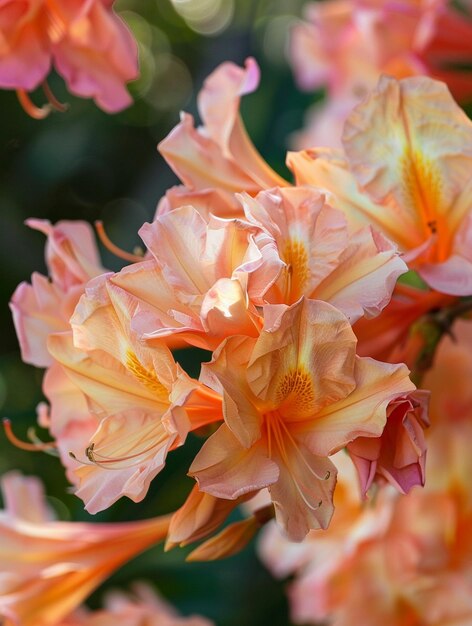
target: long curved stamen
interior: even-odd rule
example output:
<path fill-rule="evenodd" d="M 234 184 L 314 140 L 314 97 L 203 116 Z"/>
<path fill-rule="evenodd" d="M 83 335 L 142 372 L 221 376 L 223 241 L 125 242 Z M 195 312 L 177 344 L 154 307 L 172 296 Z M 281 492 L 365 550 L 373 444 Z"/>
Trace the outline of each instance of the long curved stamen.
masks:
<path fill-rule="evenodd" d="M 79 459 L 73 452 L 69 452 L 69 456 L 78 462 L 84 465 L 94 465 L 108 469 L 114 469 L 119 470 L 129 468 L 139 464 L 142 457 L 157 448 L 161 447 L 164 442 L 171 436 L 166 432 L 158 432 L 157 438 L 155 430 L 148 433 L 141 443 L 143 443 L 147 440 L 151 439 L 152 443 L 146 447 L 131 454 L 124 454 L 122 457 L 117 455 L 112 457 L 102 454 L 96 450 L 94 441 L 86 448 L 85 453 L 88 461 Z M 129 440 L 126 442 L 129 446 L 131 442 Z M 139 444 L 135 444 L 135 448 Z"/>
<path fill-rule="evenodd" d="M 16 91 L 18 99 L 22 107 L 28 115 L 34 119 L 39 120 L 45 119 L 52 111 L 52 107 L 50 103 L 46 104 L 41 107 L 37 107 L 31 100 L 27 92 L 21 88 Z"/>
<path fill-rule="evenodd" d="M 48 101 L 52 108 L 61 113 L 65 112 L 69 109 L 69 105 L 66 103 L 61 103 L 56 97 L 52 91 L 46 79 L 42 84 L 42 88 L 45 95 Z"/>
<path fill-rule="evenodd" d="M 272 456 L 272 447 L 274 442 L 277 447 L 283 462 L 289 468 L 291 464 L 287 448 L 287 443 L 291 444 L 297 455 L 312 476 L 317 480 L 329 480 L 331 473 L 329 470 L 323 477 L 318 476 L 311 466 L 307 462 L 283 420 L 275 410 L 266 415 L 269 458 Z M 310 491 L 310 488 L 301 482 L 299 476 L 297 480 L 293 475 L 293 481 L 297 491 L 307 507 L 314 511 L 322 506 L 323 502 L 321 499 L 315 506 L 308 501 L 303 489 Z"/>
<path fill-rule="evenodd" d="M 56 449 L 56 442 L 41 442 L 31 443 L 20 440 L 12 431 L 11 421 L 7 418 L 3 418 L 3 425 L 5 434 L 9 441 L 18 448 L 28 451 L 45 451 L 49 450 Z"/>
<path fill-rule="evenodd" d="M 289 441 L 302 462 L 311 474 L 318 480 L 327 480 L 330 478 L 331 472 L 328 470 L 324 476 L 319 476 L 308 463 L 299 448 L 295 440 L 283 420 L 275 412 L 271 412 L 270 416 L 275 418 L 278 427 L 275 430 L 275 438 L 283 459 L 286 464 L 288 463 L 288 457 L 286 447 L 285 438 Z M 270 427 L 268 427 L 267 431 L 270 431 Z M 281 430 L 285 431 L 282 434 Z"/>
<path fill-rule="evenodd" d="M 104 226 L 102 221 L 98 220 L 95 223 L 95 227 L 100 240 L 105 247 L 112 253 L 119 258 L 128 261 L 132 263 L 141 262 L 143 259 L 143 257 L 126 251 L 120 248 L 113 243 L 109 238 L 105 231 Z"/>

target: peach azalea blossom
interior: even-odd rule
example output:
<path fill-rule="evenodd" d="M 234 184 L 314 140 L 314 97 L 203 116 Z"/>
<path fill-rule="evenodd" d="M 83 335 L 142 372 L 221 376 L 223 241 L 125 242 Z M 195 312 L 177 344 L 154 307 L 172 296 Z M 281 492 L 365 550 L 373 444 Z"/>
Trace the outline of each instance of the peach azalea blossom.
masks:
<path fill-rule="evenodd" d="M 302 299 L 292 306 L 268 305 L 264 308 L 264 327 L 258 339 L 239 336 L 227 339 L 215 353 L 212 362 L 202 367 L 202 380 L 223 395 L 224 424 L 206 442 L 190 468 L 190 474 L 197 479 L 200 489 L 220 498 L 234 499 L 269 486 L 277 520 L 291 538 L 301 541 L 311 528 L 327 528 L 333 511 L 332 498 L 337 470 L 328 457 L 360 436 L 380 437 L 386 422 L 386 406 L 390 401 L 414 388 L 403 365 L 393 366 L 355 356 L 356 340 L 347 318 L 328 303 Z"/>
<path fill-rule="evenodd" d="M 15 472 L 3 476 L 2 487 L 6 495 L 6 510 L 0 513 L 0 556 L 2 575 L 0 590 L 0 613 L 6 620 L 7 626 L 51 626 L 57 624 L 80 604 L 97 586 L 115 570 L 127 561 L 165 537 L 169 521 L 168 516 L 136 522 L 107 524 L 98 524 L 52 521 L 44 503 L 41 484 L 34 478 L 21 478 Z"/>
<path fill-rule="evenodd" d="M 80 484 L 76 494 L 85 501 L 87 510 L 94 513 L 108 507 L 124 494 L 136 502 L 143 499 L 151 481 L 162 468 L 168 451 L 184 442 L 189 431 L 221 419 L 221 401 L 217 395 L 189 377 L 175 362 L 169 349 L 163 344 L 149 348 L 139 342 L 130 328 L 130 320 L 134 312 L 125 293 L 110 289 L 106 274 L 90 282 L 71 320 L 73 332 L 53 334 L 49 338 L 48 346 L 51 353 L 62 366 L 66 375 L 86 398 L 90 412 L 97 417 L 99 424 L 86 449 L 79 450 L 75 444 L 71 451 L 80 462 L 74 473 Z"/>
<path fill-rule="evenodd" d="M 396 80 L 383 76 L 374 92 L 352 112 L 346 123 L 343 139 L 346 156 L 330 150 L 290 154 L 288 161 L 295 173 L 298 184 L 311 184 L 329 192 L 329 202 L 344 211 L 353 225 L 370 224 L 398 245 L 410 267 L 416 270 L 427 284 L 435 290 L 452 295 L 463 296 L 472 294 L 472 260 L 469 242 L 472 231 L 471 197 L 472 123 L 456 104 L 443 84 L 424 77 Z"/>
<path fill-rule="evenodd" d="M 23 92 L 32 91 L 45 81 L 53 65 L 65 80 L 70 91 L 78 96 L 93 98 L 100 107 L 108 112 L 116 112 L 128 106 L 132 102 L 125 86 L 127 82 L 136 78 L 138 73 L 137 47 L 129 30 L 113 10 L 113 0 L 80 0 L 65 3 L 54 0 L 28 0 L 21 2 L 14 0 L 4 0 L 0 7 L 0 87 L 19 90 L 23 94 L 20 99 L 28 103 Z"/>
<path fill-rule="evenodd" d="M 436 352 L 433 366 L 423 379 L 424 386 L 431 392 L 430 412 L 431 428 L 426 431 L 428 458 L 425 489 L 413 488 L 406 496 L 385 500 L 389 487 L 385 488 L 363 509 L 356 510 L 347 501 L 338 501 L 333 523 L 324 536 L 312 532 L 308 542 L 299 546 L 289 544 L 272 530 L 266 534 L 262 548 L 264 559 L 273 571 L 284 576 L 295 572 L 296 576 L 289 589 L 293 620 L 297 623 L 318 623 L 322 621 L 334 626 L 350 626 L 354 624 L 401 626 L 436 626 L 467 625 L 472 622 L 472 491 L 469 447 L 472 434 L 472 396 L 468 381 L 472 372 L 472 321 L 457 319 L 452 328 L 452 336 L 443 337 Z M 332 534 L 339 513 L 350 516 L 350 524 L 345 527 L 343 534 Z M 358 534 L 358 529 L 373 522 L 376 531 Z M 355 447 L 357 440 L 347 447 Z"/>
<path fill-rule="evenodd" d="M 70 329 L 68 322 L 88 280 L 105 272 L 101 265 L 92 229 L 86 222 L 59 221 L 54 227 L 47 220 L 31 219 L 26 222 L 28 226 L 44 233 L 47 237 L 45 253 L 46 262 L 51 280 L 37 273 L 32 274 L 32 285 L 24 282 L 17 287 L 10 303 L 23 361 L 41 367 L 52 366 L 53 360 L 47 350 L 47 337 L 51 333 Z"/>
<path fill-rule="evenodd" d="M 389 301 L 398 276 L 407 271 L 407 266 L 399 257 L 394 246 L 369 227 L 350 234 L 344 213 L 331 207 L 321 193 L 311 188 L 293 187 L 261 191 L 254 199 L 246 194 L 240 195 L 247 219 L 264 229 L 273 237 L 284 267 L 276 281 L 264 295 L 264 302 L 291 304 L 303 296 L 329 302 L 342 311 L 353 324 L 360 316 L 375 317 Z"/>
<path fill-rule="evenodd" d="M 203 126 L 195 129 L 193 117 L 183 112 L 180 122 L 158 146 L 160 152 L 186 187 L 182 191 L 170 190 L 158 212 L 166 212 L 185 203 L 194 204 L 192 197 L 196 195 L 196 204 L 204 203 L 211 206 L 211 213 L 224 217 L 233 217 L 240 212 L 240 207 L 235 203 L 232 193 L 242 191 L 255 194 L 261 189 L 288 184 L 266 164 L 249 139 L 239 114 L 240 97 L 253 91 L 258 87 L 260 71 L 254 58 L 247 58 L 244 69 L 230 62 L 222 63 L 206 80 L 198 96 L 198 106 Z"/>
<path fill-rule="evenodd" d="M 211 216 L 208 222 L 191 206 L 185 206 L 157 217 L 151 224 L 145 224 L 139 232 L 153 258 L 126 268 L 109 279 L 109 290 L 123 294 L 135 311 L 131 321 L 131 330 L 150 346 L 161 344 L 164 338 L 171 336 L 181 337 L 189 344 L 210 350 L 216 348 L 223 339 L 234 334 L 258 335 L 261 325 L 260 315 L 255 305 L 275 281 L 283 266 L 278 254 L 275 242 L 258 226 L 236 219 L 223 219 Z"/>

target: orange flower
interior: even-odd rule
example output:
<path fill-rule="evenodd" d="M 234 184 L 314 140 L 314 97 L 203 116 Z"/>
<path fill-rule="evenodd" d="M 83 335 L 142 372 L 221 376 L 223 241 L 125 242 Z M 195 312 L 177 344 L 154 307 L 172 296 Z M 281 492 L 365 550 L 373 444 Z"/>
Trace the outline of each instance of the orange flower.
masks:
<path fill-rule="evenodd" d="M 7 626 L 13 626 L 18 623 L 24 626 L 46 626 L 56 624 L 74 609 L 105 579 L 115 570 L 127 561 L 165 537 L 169 521 L 169 516 L 129 523 L 97 524 L 51 521 L 44 503 L 41 485 L 36 478 L 23 478 L 13 472 L 4 476 L 2 485 L 6 498 L 6 510 L 0 514 L 0 558 L 2 574 L 2 583 L 0 591 L 0 613 L 6 620 Z"/>
<path fill-rule="evenodd" d="M 260 301 L 276 279 L 284 264 L 278 256 L 275 242 L 257 226 L 235 219 L 227 220 L 211 216 L 208 222 L 190 205 L 157 217 L 151 224 L 145 224 L 139 232 L 153 257 L 150 261 L 135 264 L 110 277 L 108 289 L 112 292 L 121 293 L 134 307 L 131 325 L 133 331 L 150 346 L 161 344 L 164 338 L 172 335 L 182 337 L 186 342 L 208 350 L 215 349 L 223 339 L 234 334 L 257 336 L 261 325 L 260 316 L 254 303 Z"/>
<path fill-rule="evenodd" d="M 289 307 L 281 305 L 264 306 L 264 327 L 258 339 L 236 337 L 226 340 L 215 353 L 211 364 L 203 366 L 202 380 L 222 394 L 225 423 L 205 444 L 190 468 L 190 474 L 196 478 L 201 489 L 217 497 L 231 499 L 268 487 L 278 520 L 292 539 L 301 540 L 311 528 L 327 528 L 333 511 L 332 496 L 336 479 L 336 469 L 328 457 L 360 436 L 379 437 L 386 423 L 386 406 L 394 398 L 413 389 L 405 365 L 393 366 L 355 356 L 356 341 L 347 317 L 325 302 L 303 299 Z"/>
<path fill-rule="evenodd" d="M 470 240 L 472 235 L 471 190 L 470 169 L 472 165 L 472 123 L 455 103 L 444 85 L 428 78 L 409 78 L 399 81 L 383 76 L 374 92 L 352 112 L 347 121 L 343 139 L 347 158 L 334 151 L 292 153 L 287 160 L 296 174 L 298 184 L 312 184 L 331 192 L 330 201 L 334 206 L 343 209 L 352 225 L 370 224 L 398 245 L 410 267 L 416 270 L 432 289 L 451 295 L 472 295 L 472 261 Z"/>
<path fill-rule="evenodd" d="M 150 482 L 163 466 L 167 452 L 172 448 L 182 444 L 189 431 L 221 419 L 221 401 L 217 395 L 186 375 L 175 362 L 169 349 L 163 344 L 148 348 L 140 342 L 130 328 L 130 320 L 135 311 L 125 293 L 118 289 L 110 289 L 106 274 L 90 282 L 71 320 L 74 332 L 54 334 L 49 337 L 49 349 L 54 358 L 63 366 L 65 374 L 87 399 L 90 410 L 97 418 L 99 425 L 85 451 L 78 449 L 76 443 L 72 448 L 75 457 L 82 462 L 74 472 L 80 483 L 77 495 L 85 500 L 87 510 L 94 513 L 107 507 L 124 495 L 138 502 L 146 495 Z M 55 395 L 59 403 L 62 397 Z"/>
<path fill-rule="evenodd" d="M 304 187 L 291 187 L 260 192 L 254 199 L 245 193 L 240 196 L 248 220 L 262 228 L 273 238 L 284 267 L 274 284 L 263 294 L 264 298 L 257 304 L 272 303 L 292 304 L 302 296 L 329 302 L 342 311 L 352 323 L 362 316 L 375 317 L 389 301 L 398 276 L 407 271 L 407 266 L 399 257 L 394 246 L 369 227 L 360 229 L 354 233 L 349 232 L 345 216 L 342 212 L 332 208 L 321 193 L 315 189 Z"/>
<path fill-rule="evenodd" d="M 472 432 L 472 392 L 468 382 L 472 373 L 472 321 L 457 320 L 452 329 L 452 337 L 444 336 L 439 345 L 432 369 L 424 376 L 424 386 L 431 391 L 430 413 L 432 426 L 426 433 L 428 452 L 425 487 L 412 489 L 408 495 L 393 498 L 389 487 L 383 489 L 362 509 L 354 509 L 349 501 L 336 501 L 336 514 L 329 530 L 323 535 L 313 533 L 307 543 L 293 547 L 272 531 L 265 539 L 263 546 L 264 558 L 273 570 L 284 576 L 296 572 L 296 578 L 289 591 L 294 622 L 315 623 L 322 621 L 338 626 L 387 624 L 391 626 L 444 626 L 472 623 L 472 469 L 469 451 Z M 338 535 L 333 533 L 339 515 L 349 521 Z M 396 412 L 403 402 L 401 398 L 394 402 Z M 356 448 L 357 440 L 348 446 Z"/>

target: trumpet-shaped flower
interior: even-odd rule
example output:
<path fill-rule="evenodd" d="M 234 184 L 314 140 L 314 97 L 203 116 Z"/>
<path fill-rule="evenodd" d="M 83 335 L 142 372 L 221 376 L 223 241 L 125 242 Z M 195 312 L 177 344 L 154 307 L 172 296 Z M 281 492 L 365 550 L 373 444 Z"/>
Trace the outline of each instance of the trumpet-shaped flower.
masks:
<path fill-rule="evenodd" d="M 74 471 L 80 484 L 77 495 L 85 500 L 89 512 L 96 512 L 109 506 L 124 494 L 138 502 L 145 496 L 150 482 L 163 466 L 168 450 L 182 444 L 189 431 L 221 419 L 221 401 L 216 394 L 188 377 L 175 362 L 168 348 L 163 344 L 149 348 L 139 342 L 130 328 L 130 320 L 134 312 L 125 293 L 119 290 L 108 289 L 109 284 L 105 275 L 90 282 L 71 320 L 74 332 L 51 335 L 48 343 L 50 352 L 63 367 L 66 375 L 85 396 L 91 413 L 95 414 L 99 424 L 85 451 L 72 448 L 75 457 L 83 462 Z"/>
<path fill-rule="evenodd" d="M 202 380 L 222 394 L 225 423 L 205 444 L 190 468 L 190 474 L 196 478 L 201 490 L 217 497 L 231 499 L 268 487 L 278 520 L 292 539 L 301 540 L 311 528 L 327 528 L 333 511 L 332 496 L 336 480 L 336 469 L 328 457 L 360 436 L 379 437 L 385 427 L 387 406 L 390 401 L 414 388 L 403 365 L 393 366 L 355 356 L 356 340 L 347 318 L 328 303 L 302 299 L 292 306 L 270 305 L 264 307 L 264 327 L 258 339 L 235 337 L 228 339 L 215 353 L 211 363 L 202 367 Z"/>
<path fill-rule="evenodd" d="M 308 542 L 294 548 L 272 531 L 263 544 L 264 558 L 273 570 L 285 576 L 294 572 L 296 576 L 289 592 L 293 619 L 296 623 L 314 623 L 325 622 L 338 626 L 350 626 L 354 624 L 401 626 L 433 626 L 466 625 L 472 622 L 472 545 L 471 541 L 472 515 L 472 470 L 468 451 L 472 432 L 472 395 L 468 381 L 472 372 L 472 321 L 457 320 L 451 330 L 452 337 L 444 336 L 438 347 L 432 367 L 423 378 L 423 386 L 431 392 L 430 410 L 431 426 L 425 433 L 428 446 L 425 489 L 413 489 L 405 496 L 385 500 L 389 487 L 382 489 L 369 506 L 354 511 L 349 502 L 338 501 L 333 524 L 325 535 L 312 533 Z M 338 514 L 353 512 L 350 525 L 337 535 L 333 534 Z M 392 403 L 394 413 L 401 408 L 404 400 L 399 398 Z M 348 445 L 348 449 L 355 449 L 359 439 Z M 415 437 L 415 428 L 411 428 L 412 444 Z M 361 530 L 370 526 L 371 531 L 366 533 Z M 415 417 L 417 410 L 407 418 Z"/>
<path fill-rule="evenodd" d="M 35 111 L 24 93 L 33 90 L 44 82 L 53 66 L 65 80 L 70 91 L 78 96 L 93 98 L 100 107 L 108 112 L 116 112 L 128 106 L 132 102 L 124 84 L 138 76 L 137 47 L 131 34 L 123 22 L 113 11 L 113 0 L 80 0 L 66 3 L 53 0 L 5 0 L 0 7 L 0 88 L 20 90 L 27 109 Z"/>
<path fill-rule="evenodd" d="M 160 208 L 161 213 L 188 203 L 204 208 L 210 206 L 212 214 L 229 217 L 241 212 L 231 193 L 242 191 L 255 194 L 262 189 L 288 184 L 266 164 L 249 139 L 239 114 L 240 96 L 253 92 L 259 84 L 259 67 L 254 59 L 248 58 L 243 69 L 230 62 L 223 63 L 207 78 L 198 98 L 198 106 L 203 123 L 202 127 L 195 129 L 192 116 L 184 113 L 180 122 L 158 146 L 160 152 L 185 185 L 183 190 L 171 190 Z"/>
<path fill-rule="evenodd" d="M 410 266 L 434 289 L 450 295 L 468 295 L 472 293 L 472 261 L 470 241 L 472 230 L 471 197 L 472 123 L 455 103 L 444 85 L 427 78 L 409 78 L 399 81 L 383 76 L 374 92 L 352 112 L 346 123 L 343 140 L 347 159 L 334 152 L 290 154 L 289 161 L 296 174 L 299 184 L 313 184 L 330 192 L 329 201 L 336 207 L 343 209 L 353 224 L 371 224 L 399 246 Z"/>
<path fill-rule="evenodd" d="M 291 304 L 302 296 L 329 302 L 342 311 L 352 323 L 362 316 L 373 317 L 389 302 L 397 277 L 408 269 L 398 255 L 394 246 L 369 227 L 350 234 L 344 213 L 329 206 L 321 192 L 309 188 L 293 187 L 260 192 L 255 199 L 246 194 L 241 197 L 247 219 L 265 229 L 274 240 L 284 267 L 276 282 L 264 295 L 264 302 Z"/>
<path fill-rule="evenodd" d="M 169 521 L 169 516 L 135 522 L 107 524 L 98 524 L 52 521 L 44 502 L 41 485 L 36 478 L 23 478 L 13 472 L 4 476 L 2 486 L 6 499 L 6 510 L 0 513 L 0 560 L 2 573 L 0 592 L 0 615 L 5 619 L 8 626 L 19 624 L 23 626 L 44 626 L 55 625 L 68 615 L 105 579 L 115 570 L 127 561 L 165 537 Z"/>

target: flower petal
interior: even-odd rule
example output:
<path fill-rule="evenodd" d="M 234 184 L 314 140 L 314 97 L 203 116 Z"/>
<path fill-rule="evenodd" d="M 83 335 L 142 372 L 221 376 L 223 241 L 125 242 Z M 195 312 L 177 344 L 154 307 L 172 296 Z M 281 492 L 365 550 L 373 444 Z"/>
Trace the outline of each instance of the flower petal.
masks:
<path fill-rule="evenodd" d="M 201 490 L 207 492 L 216 497 L 230 499 L 235 499 L 245 494 L 257 491 L 277 481 L 279 474 L 279 469 L 276 463 L 265 456 L 264 448 L 256 444 L 247 449 L 242 446 L 224 423 L 206 442 L 192 463 L 189 472 L 197 481 Z"/>

